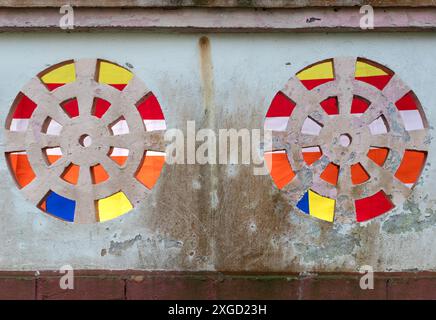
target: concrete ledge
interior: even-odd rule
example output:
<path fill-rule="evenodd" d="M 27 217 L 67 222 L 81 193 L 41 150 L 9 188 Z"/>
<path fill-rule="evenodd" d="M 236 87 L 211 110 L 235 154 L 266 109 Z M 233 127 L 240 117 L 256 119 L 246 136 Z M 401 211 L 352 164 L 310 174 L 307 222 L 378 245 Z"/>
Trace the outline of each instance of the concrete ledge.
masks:
<path fill-rule="evenodd" d="M 134 1 L 124 0 L 96 0 L 92 1 L 86 0 L 69 0 L 64 2 L 57 0 L 0 0 L 0 7 L 58 7 L 63 4 L 69 4 L 79 7 L 147 7 L 164 7 L 168 8 L 183 7 L 207 7 L 256 8 L 287 8 L 310 7 L 341 6 L 345 7 L 358 6 L 369 4 L 375 7 L 400 6 L 415 7 L 436 6 L 435 2 L 431 0 L 301 0 L 297 1 L 289 0 L 198 0 L 138 0 Z"/>
<path fill-rule="evenodd" d="M 182 8 L 171 10 L 159 8 L 146 9 L 142 8 L 119 9 L 109 8 L 77 8 L 74 12 L 74 29 L 67 30 L 68 32 L 87 31 L 119 31 L 140 30 L 144 31 L 211 32 L 281 32 L 285 31 L 306 32 L 326 31 L 331 32 L 356 31 L 362 32 L 385 31 L 397 31 L 432 30 L 436 29 L 436 8 L 388 8 L 375 10 L 375 25 L 373 30 L 361 30 L 359 24 L 362 16 L 357 7 L 336 9 L 332 8 L 271 9 L 230 9 L 208 8 Z M 59 23 L 62 16 L 59 12 L 59 8 L 29 8 L 25 9 L 9 8 L 0 8 L 0 31 L 50 31 L 67 32 L 59 27 Z"/>
<path fill-rule="evenodd" d="M 37 274 L 33 272 L 0 272 L 0 299 L 94 299 L 105 300 L 174 299 L 178 300 L 189 299 L 284 299 L 288 300 L 327 299 L 339 300 L 344 299 L 436 299 L 436 272 L 426 272 L 375 273 L 374 290 L 361 290 L 359 286 L 360 273 L 326 273 L 306 275 L 292 274 L 239 274 L 200 272 L 195 273 L 179 272 L 110 271 L 75 271 L 74 290 L 62 290 L 59 286 L 59 280 L 62 275 L 54 271 L 41 272 Z"/>

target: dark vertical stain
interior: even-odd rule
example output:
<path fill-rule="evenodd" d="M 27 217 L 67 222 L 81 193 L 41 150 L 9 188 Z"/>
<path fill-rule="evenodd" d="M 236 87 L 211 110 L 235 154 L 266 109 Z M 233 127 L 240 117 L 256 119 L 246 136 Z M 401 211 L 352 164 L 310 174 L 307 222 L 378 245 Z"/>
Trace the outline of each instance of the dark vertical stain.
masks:
<path fill-rule="evenodd" d="M 203 165 L 200 169 L 202 180 L 202 198 L 204 202 L 201 208 L 200 219 L 205 225 L 209 227 L 210 233 L 204 237 L 204 244 L 209 250 L 208 259 L 214 260 L 215 257 L 214 252 L 215 227 L 214 218 L 218 204 L 218 178 L 219 174 L 217 165 Z M 216 124 L 215 103 L 214 99 L 215 95 L 214 84 L 213 65 L 210 38 L 203 36 L 198 40 L 200 76 L 202 96 L 204 112 L 203 125 L 200 127 L 211 129 L 217 131 Z"/>
<path fill-rule="evenodd" d="M 205 117 L 206 127 L 213 129 L 215 122 L 214 115 L 215 117 L 214 108 L 214 89 L 213 72 L 213 68 L 211 50 L 211 46 L 209 38 L 203 35 L 199 40 L 200 68 L 200 74 L 201 80 L 203 101 L 203 105 L 205 109 Z"/>

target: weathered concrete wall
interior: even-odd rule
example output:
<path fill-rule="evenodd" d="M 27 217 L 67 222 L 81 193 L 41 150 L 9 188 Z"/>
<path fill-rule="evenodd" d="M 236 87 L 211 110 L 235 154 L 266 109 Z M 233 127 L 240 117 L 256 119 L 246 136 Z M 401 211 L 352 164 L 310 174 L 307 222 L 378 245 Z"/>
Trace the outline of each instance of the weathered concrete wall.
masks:
<path fill-rule="evenodd" d="M 162 270 L 278 271 L 289 272 L 312 271 L 355 271 L 359 266 L 369 264 L 379 271 L 436 270 L 436 217 L 435 208 L 436 194 L 431 187 L 436 178 L 435 161 L 435 144 L 431 143 L 428 155 L 428 164 L 409 201 L 389 214 L 364 224 L 329 224 L 307 218 L 285 201 L 268 176 L 254 176 L 251 166 L 166 165 L 161 178 L 148 201 L 121 218 L 93 225 L 80 225 L 61 222 L 41 213 L 25 200 L 14 184 L 3 160 L 0 164 L 3 181 L 1 193 L 0 270 L 58 269 L 61 265 L 70 264 L 77 269 L 131 269 Z M 436 90 L 434 89 L 436 33 L 381 34 L 209 34 L 207 40 L 199 34 L 134 33 L 74 34 L 5 34 L 0 35 L 2 51 L 0 89 L 0 103 L 2 124 L 16 94 L 27 81 L 45 67 L 70 58 L 98 57 L 133 66 L 133 70 L 155 94 L 161 103 L 169 128 L 186 128 L 186 120 L 195 120 L 198 128 L 260 128 L 272 97 L 296 71 L 311 63 L 334 56 L 362 56 L 386 65 L 396 72 L 415 92 L 423 105 L 430 127 L 430 135 L 434 136 Z"/>

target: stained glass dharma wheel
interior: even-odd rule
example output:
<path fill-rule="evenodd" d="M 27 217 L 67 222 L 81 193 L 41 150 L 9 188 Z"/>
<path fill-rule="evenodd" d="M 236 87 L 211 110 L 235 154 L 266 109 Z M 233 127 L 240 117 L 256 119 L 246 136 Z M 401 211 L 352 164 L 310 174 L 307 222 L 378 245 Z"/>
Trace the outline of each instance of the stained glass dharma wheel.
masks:
<path fill-rule="evenodd" d="M 266 116 L 264 128 L 273 131 L 272 147 L 264 153 L 273 180 L 285 197 L 303 213 L 325 221 L 366 221 L 384 214 L 404 202 L 417 182 L 425 164 L 429 140 L 426 117 L 419 101 L 412 90 L 392 71 L 386 67 L 364 58 L 337 57 L 313 64 L 297 73 L 273 99 Z"/>
<path fill-rule="evenodd" d="M 62 62 L 45 70 L 29 81 L 17 95 L 6 121 L 5 138 L 5 153 L 9 168 L 16 183 L 27 199 L 43 211 L 62 220 L 80 223 L 91 223 L 113 219 L 126 213 L 145 199 L 157 180 L 163 167 L 165 158 L 163 133 L 166 128 L 164 116 L 156 98 L 134 74 L 125 68 L 105 60 L 82 59 Z"/>

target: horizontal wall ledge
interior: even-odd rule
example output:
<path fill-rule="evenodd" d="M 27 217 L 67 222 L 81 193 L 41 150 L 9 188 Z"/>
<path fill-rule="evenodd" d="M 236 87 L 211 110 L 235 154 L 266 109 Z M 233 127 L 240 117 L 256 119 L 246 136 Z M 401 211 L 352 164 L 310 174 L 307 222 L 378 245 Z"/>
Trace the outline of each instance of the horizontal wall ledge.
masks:
<path fill-rule="evenodd" d="M 308 7 L 345 6 L 343 7 L 358 6 L 368 4 L 379 7 L 394 6 L 409 6 L 413 7 L 436 6 L 436 3 L 432 0 L 301 0 L 297 1 L 283 0 L 187 0 L 137 0 L 133 1 L 129 0 L 96 0 L 92 1 L 86 0 L 70 0 L 64 2 L 79 7 L 167 7 L 171 8 L 178 7 L 239 7 L 253 8 L 257 7 L 262 8 L 285 8 Z M 61 2 L 58 0 L 0 0 L 0 7 L 59 7 Z"/>
<path fill-rule="evenodd" d="M 57 31 L 61 32 L 94 31 L 112 31 L 137 30 L 191 32 L 203 31 L 212 32 L 281 32 L 285 31 L 306 32 L 329 31 L 327 32 L 360 31 L 372 32 L 377 31 L 399 31 L 432 30 L 436 28 L 436 8 L 388 8 L 375 10 L 374 30 L 363 30 L 359 27 L 362 16 L 357 8 L 343 8 L 339 9 L 327 8 L 281 9 L 228 9 L 184 8 L 172 10 L 159 8 L 151 9 L 114 9 L 78 8 L 74 9 L 74 28 L 66 30 L 60 28 L 60 20 L 63 15 L 59 13 L 59 9 L 51 8 L 38 8 L 22 9 L 0 8 L 0 31 Z"/>

